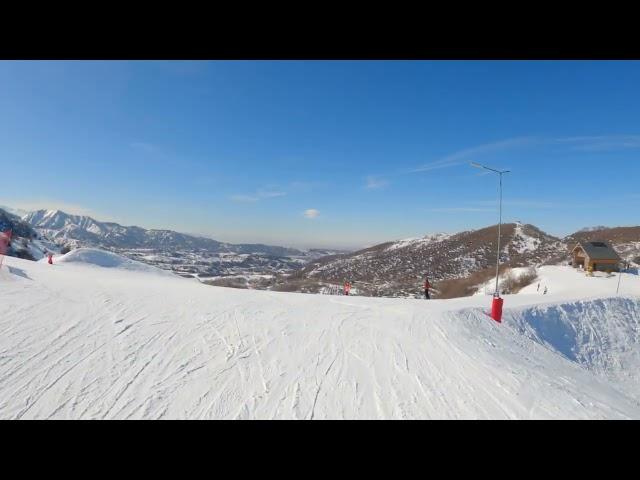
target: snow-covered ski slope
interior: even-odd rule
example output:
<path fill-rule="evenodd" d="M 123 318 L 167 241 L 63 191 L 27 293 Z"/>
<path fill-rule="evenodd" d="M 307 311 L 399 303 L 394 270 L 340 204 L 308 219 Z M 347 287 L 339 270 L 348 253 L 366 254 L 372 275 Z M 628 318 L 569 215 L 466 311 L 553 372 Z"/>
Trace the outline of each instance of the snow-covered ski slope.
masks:
<path fill-rule="evenodd" d="M 158 275 L 169 276 L 174 276 L 174 274 L 156 267 L 132 260 L 116 254 L 102 250 L 93 248 L 78 248 L 64 255 L 54 256 L 55 263 L 76 263 L 91 266 L 100 267 L 139 272 L 146 272 Z M 48 258 L 42 258 L 40 262 L 47 262 Z"/>
<path fill-rule="evenodd" d="M 640 418 L 639 358 L 640 282 L 637 277 L 624 278 L 625 296 L 615 297 L 608 291 L 593 299 L 593 292 L 536 293 L 506 296 L 504 324 L 496 324 L 485 314 L 490 299 L 482 296 L 436 301 L 351 297 L 239 290 L 206 286 L 197 281 L 128 266 L 127 270 L 95 253 L 75 261 L 34 262 L 8 257 L 0 274 L 0 419 L 58 418 L 192 418 L 269 419 L 518 418 Z"/>

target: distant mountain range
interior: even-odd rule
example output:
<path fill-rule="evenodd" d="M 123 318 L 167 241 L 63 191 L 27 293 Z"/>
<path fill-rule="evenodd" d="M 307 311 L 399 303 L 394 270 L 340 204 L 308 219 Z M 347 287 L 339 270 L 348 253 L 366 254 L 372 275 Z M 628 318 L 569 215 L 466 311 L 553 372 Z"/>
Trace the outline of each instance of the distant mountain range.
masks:
<path fill-rule="evenodd" d="M 102 222 L 88 216 L 69 214 L 59 210 L 38 210 L 25 214 L 21 219 L 11 214 L 13 219 L 29 229 L 28 235 L 41 237 L 54 252 L 64 248 L 94 247 L 107 250 L 187 276 L 207 278 L 219 276 L 281 274 L 301 268 L 307 261 L 338 252 L 334 250 L 316 249 L 304 251 L 293 248 L 260 244 L 231 244 L 200 236 L 186 234 L 164 229 L 147 229 L 136 226 L 125 226 L 112 222 Z M 47 250 L 46 245 L 33 249 L 33 242 L 28 240 L 36 259 L 43 255 L 37 256 L 38 249 Z"/>
<path fill-rule="evenodd" d="M 88 216 L 71 215 L 59 210 L 39 210 L 23 216 L 23 220 L 58 244 L 76 248 L 80 246 L 127 249 L 153 249 L 157 250 L 174 249 L 205 250 L 209 252 L 226 252 L 260 254 L 279 256 L 304 255 L 302 251 L 291 248 L 258 244 L 232 244 L 220 242 L 209 238 L 185 234 L 169 230 L 146 229 L 135 226 L 124 226 L 111 222 L 100 222 Z"/>
<path fill-rule="evenodd" d="M 436 284 L 443 296 L 473 294 L 473 287 L 495 274 L 497 225 L 451 234 L 432 234 L 424 237 L 387 242 L 354 252 L 319 249 L 304 251 L 291 248 L 258 244 L 233 244 L 168 230 L 146 229 L 135 226 L 124 226 L 111 222 L 101 222 L 87 216 L 71 215 L 59 210 L 41 210 L 27 213 L 22 218 L 0 209 L 0 219 L 15 225 L 13 254 L 27 258 L 41 259 L 45 252 L 62 248 L 93 247 L 102 248 L 186 276 L 194 276 L 215 284 L 301 292 L 320 292 L 350 280 L 361 294 L 380 296 L 409 296 L 418 293 L 425 275 Z M 596 227 L 583 229 L 564 238 L 557 238 L 530 224 L 510 223 L 502 225 L 501 260 L 502 268 L 563 263 L 569 260 L 570 249 L 580 240 L 602 240 L 610 242 L 623 258 L 640 266 L 640 227 Z M 234 279 L 224 282 L 222 277 Z"/>

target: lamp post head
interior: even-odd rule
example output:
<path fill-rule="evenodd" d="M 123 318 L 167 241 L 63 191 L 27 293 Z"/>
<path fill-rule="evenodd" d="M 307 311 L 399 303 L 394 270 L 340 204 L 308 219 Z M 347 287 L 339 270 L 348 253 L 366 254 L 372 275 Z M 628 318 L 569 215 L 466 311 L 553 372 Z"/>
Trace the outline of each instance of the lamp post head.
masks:
<path fill-rule="evenodd" d="M 476 162 L 470 162 L 470 165 L 477 168 L 481 168 L 487 170 L 497 173 L 501 175 L 505 173 L 510 173 L 510 171 L 508 170 L 501 171 L 478 163 Z"/>

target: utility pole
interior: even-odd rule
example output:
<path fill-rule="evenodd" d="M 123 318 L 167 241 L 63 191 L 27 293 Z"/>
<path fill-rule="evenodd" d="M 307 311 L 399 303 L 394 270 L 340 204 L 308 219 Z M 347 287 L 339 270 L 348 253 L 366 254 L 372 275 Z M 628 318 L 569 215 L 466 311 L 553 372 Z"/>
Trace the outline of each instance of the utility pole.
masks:
<path fill-rule="evenodd" d="M 476 168 L 480 168 L 488 170 L 498 174 L 499 176 L 499 220 L 498 229 L 497 250 L 496 273 L 496 280 L 494 296 L 499 298 L 499 287 L 498 283 L 499 279 L 499 266 L 500 258 L 501 236 L 502 210 L 502 175 L 511 171 L 507 170 L 502 171 L 495 169 L 473 162 L 470 164 Z"/>
<path fill-rule="evenodd" d="M 500 262 L 501 240 L 502 207 L 502 178 L 503 174 L 509 173 L 509 170 L 498 170 L 475 162 L 471 162 L 471 166 L 487 170 L 499 174 L 499 216 L 498 231 L 497 248 L 496 271 L 496 276 L 495 289 L 493 297 L 491 316 L 496 322 L 501 322 L 503 300 L 500 296 L 499 287 L 499 266 Z"/>

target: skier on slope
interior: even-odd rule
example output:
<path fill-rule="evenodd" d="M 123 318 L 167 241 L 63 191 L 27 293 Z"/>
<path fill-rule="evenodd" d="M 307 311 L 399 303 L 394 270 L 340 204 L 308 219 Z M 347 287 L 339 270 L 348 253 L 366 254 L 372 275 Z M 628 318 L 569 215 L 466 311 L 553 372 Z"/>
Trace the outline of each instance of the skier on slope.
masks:
<path fill-rule="evenodd" d="M 0 231 L 0 254 L 4 254 L 7 249 L 11 246 L 10 241 L 10 237 L 7 233 Z"/>
<path fill-rule="evenodd" d="M 4 258 L 4 257 L 8 250 L 11 246 L 11 230 L 4 231 L 0 230 L 0 266 L 1 268 Z M 0 229 L 2 226 L 0 223 Z"/>
<path fill-rule="evenodd" d="M 430 296 L 429 291 L 431 287 L 428 277 L 425 277 L 424 288 L 425 295 L 425 299 L 430 299 Z"/>
<path fill-rule="evenodd" d="M 351 286 L 349 281 L 345 281 L 344 286 L 344 295 L 349 295 L 349 293 Z"/>

